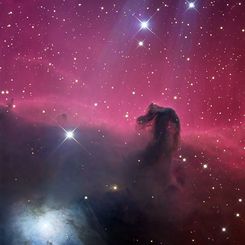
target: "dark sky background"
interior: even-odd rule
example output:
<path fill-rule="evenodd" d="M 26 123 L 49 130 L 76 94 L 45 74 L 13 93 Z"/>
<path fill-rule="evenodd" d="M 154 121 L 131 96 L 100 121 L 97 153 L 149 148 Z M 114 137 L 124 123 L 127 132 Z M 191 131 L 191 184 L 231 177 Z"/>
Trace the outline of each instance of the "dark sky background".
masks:
<path fill-rule="evenodd" d="M 191 2 L 180 0 L 158 1 L 130 0 L 126 1 L 64 0 L 42 1 L 0 0 L 0 185 L 0 245 L 29 245 L 132 244 L 244 244 L 245 211 L 244 134 L 245 59 L 245 7 L 243 1 L 227 0 L 198 0 Z M 163 137 L 164 145 L 159 152 L 152 135 L 155 121 L 143 130 L 135 124 L 137 117 L 145 113 L 151 102 L 160 106 L 173 108 L 180 118 L 181 130 L 178 150 L 167 153 L 166 149 L 170 149 L 175 128 L 167 117 L 163 127 L 167 133 Z M 156 160 L 153 152 L 158 152 L 162 158 Z M 68 139 L 66 134 L 72 130 L 74 134 Z"/>

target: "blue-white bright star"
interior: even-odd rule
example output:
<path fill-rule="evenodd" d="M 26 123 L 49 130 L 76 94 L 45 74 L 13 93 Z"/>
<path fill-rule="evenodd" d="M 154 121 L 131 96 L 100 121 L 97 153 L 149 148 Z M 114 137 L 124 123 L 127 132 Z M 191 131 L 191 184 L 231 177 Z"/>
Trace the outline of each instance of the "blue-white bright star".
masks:
<path fill-rule="evenodd" d="M 72 131 L 66 131 L 66 139 L 74 139 L 74 130 Z"/>
<path fill-rule="evenodd" d="M 148 21 L 140 21 L 141 27 L 141 29 L 148 29 L 149 28 L 149 24 Z"/>
<path fill-rule="evenodd" d="M 191 9 L 195 9 L 196 5 L 195 6 L 195 2 L 188 2 L 188 8 Z"/>

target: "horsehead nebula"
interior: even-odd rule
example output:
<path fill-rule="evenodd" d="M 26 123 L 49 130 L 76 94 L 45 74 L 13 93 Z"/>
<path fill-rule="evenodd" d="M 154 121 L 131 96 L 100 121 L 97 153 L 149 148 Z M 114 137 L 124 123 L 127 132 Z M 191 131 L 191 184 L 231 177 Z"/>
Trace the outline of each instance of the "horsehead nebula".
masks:
<path fill-rule="evenodd" d="M 77 0 L 63 1 L 1 1 L 0 32 L 1 49 L 0 71 L 0 245 L 58 245 L 193 244 L 244 244 L 245 191 L 244 150 L 244 37 L 244 6 L 243 2 L 201 1 L 124 1 L 81 1 Z"/>

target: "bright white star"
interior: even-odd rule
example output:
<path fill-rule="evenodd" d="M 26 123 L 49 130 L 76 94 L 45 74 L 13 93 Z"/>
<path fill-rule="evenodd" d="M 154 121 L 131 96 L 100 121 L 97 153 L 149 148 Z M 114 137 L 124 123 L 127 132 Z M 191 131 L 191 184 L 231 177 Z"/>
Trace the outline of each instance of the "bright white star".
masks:
<path fill-rule="evenodd" d="M 66 131 L 66 139 L 74 139 L 74 131 Z"/>
<path fill-rule="evenodd" d="M 191 9 L 195 8 L 195 3 L 193 2 L 188 2 L 188 8 Z"/>
<path fill-rule="evenodd" d="M 138 44 L 139 46 L 143 46 L 144 44 L 144 42 L 143 41 L 139 41 Z"/>
<path fill-rule="evenodd" d="M 149 25 L 150 21 L 155 14 L 153 15 L 148 19 L 146 20 L 141 20 L 137 17 L 135 18 L 139 21 L 140 29 L 137 31 L 139 31 L 143 30 L 141 29 L 148 30 L 155 35 L 156 35 L 151 29 Z"/>
<path fill-rule="evenodd" d="M 148 21 L 144 21 L 142 22 L 141 23 L 141 29 L 148 29 Z"/>

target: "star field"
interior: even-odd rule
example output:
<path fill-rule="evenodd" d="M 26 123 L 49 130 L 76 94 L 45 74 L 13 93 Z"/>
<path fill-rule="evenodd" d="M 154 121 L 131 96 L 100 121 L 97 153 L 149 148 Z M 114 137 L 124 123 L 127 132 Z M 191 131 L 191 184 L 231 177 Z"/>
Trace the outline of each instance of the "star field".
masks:
<path fill-rule="evenodd" d="M 114 113 L 117 120 L 125 119 L 125 123 L 134 121 L 138 114 L 152 101 L 177 108 L 182 119 L 184 127 L 223 126 L 241 123 L 243 107 L 241 103 L 243 96 L 243 62 L 245 26 L 243 25 L 244 7 L 241 1 L 226 1 L 225 3 L 217 1 L 196 2 L 172 1 L 132 1 L 128 2 L 122 1 L 64 1 L 40 2 L 36 1 L 20 2 L 9 1 L 1 3 L 3 11 L 1 17 L 1 100 L 4 104 L 13 98 L 17 111 L 22 111 L 35 105 L 39 107 L 40 117 L 42 112 L 52 114 L 59 110 L 63 102 L 69 101 L 69 105 L 64 108 L 74 117 L 84 117 L 75 107 L 83 106 L 94 113 L 107 120 L 110 113 Z M 192 118 L 198 112 L 198 118 Z"/>
<path fill-rule="evenodd" d="M 228 0 L 186 1 L 182 0 L 152 1 L 147 0 L 109 1 L 83 0 L 24 1 L 9 0 L 0 2 L 0 184 L 0 245 L 45 244 L 68 245 L 183 244 L 218 244 L 237 245 L 244 244 L 245 210 L 244 133 L 245 59 L 245 7 L 242 1 Z M 161 127 L 155 126 L 159 118 Z"/>

